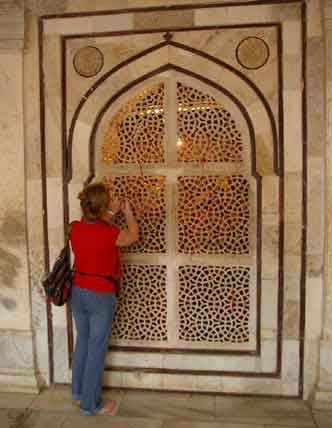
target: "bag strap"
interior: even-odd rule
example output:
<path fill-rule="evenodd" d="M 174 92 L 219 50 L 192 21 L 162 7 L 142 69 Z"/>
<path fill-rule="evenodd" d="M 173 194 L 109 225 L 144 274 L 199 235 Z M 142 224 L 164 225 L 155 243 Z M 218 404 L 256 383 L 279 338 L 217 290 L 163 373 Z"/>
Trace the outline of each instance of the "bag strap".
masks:
<path fill-rule="evenodd" d="M 118 280 L 111 275 L 105 275 L 94 273 L 90 273 L 78 271 L 75 271 L 73 272 L 83 276 L 93 276 L 102 278 L 107 280 L 113 283 L 117 286 L 119 285 Z"/>

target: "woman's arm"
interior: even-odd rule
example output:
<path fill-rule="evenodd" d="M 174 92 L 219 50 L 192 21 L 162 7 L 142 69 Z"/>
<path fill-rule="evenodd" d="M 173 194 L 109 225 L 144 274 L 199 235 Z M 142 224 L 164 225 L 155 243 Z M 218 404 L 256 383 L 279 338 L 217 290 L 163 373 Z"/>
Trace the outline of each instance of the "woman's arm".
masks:
<path fill-rule="evenodd" d="M 128 200 L 125 200 L 124 203 L 123 212 L 125 216 L 127 227 L 126 229 L 121 229 L 115 244 L 120 247 L 132 245 L 131 244 L 138 240 L 139 236 L 139 231 L 137 222 L 130 205 Z"/>

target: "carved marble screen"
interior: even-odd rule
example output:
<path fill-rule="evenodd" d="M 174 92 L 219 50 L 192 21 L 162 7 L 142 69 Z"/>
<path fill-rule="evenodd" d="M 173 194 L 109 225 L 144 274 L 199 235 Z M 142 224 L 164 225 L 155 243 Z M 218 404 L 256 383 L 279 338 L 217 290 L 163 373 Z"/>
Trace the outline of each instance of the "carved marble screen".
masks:
<path fill-rule="evenodd" d="M 124 266 L 123 291 L 120 298 L 113 334 L 113 344 L 124 347 L 161 348 L 189 350 L 198 349 L 225 350 L 257 350 L 256 330 L 257 310 L 256 287 L 256 219 L 254 214 L 256 203 L 256 180 L 251 177 L 250 144 L 247 126 L 237 105 L 224 95 L 194 79 L 187 78 L 173 70 L 137 89 L 130 91 L 120 107 L 111 108 L 105 115 L 99 132 L 98 161 L 105 174 L 103 178 L 114 195 L 129 198 L 139 222 L 140 238 L 138 242 L 123 250 Z M 116 220 L 117 226 L 124 226 L 124 220 L 120 215 Z"/>

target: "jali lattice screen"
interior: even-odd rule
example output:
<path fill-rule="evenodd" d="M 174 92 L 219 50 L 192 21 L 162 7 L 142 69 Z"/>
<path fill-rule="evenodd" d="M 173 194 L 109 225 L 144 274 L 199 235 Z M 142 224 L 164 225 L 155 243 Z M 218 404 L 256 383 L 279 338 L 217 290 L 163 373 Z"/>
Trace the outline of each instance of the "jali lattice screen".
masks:
<path fill-rule="evenodd" d="M 153 85 L 136 95 L 110 118 L 101 149 L 102 161 L 110 167 L 110 174 L 105 179 L 113 195 L 129 198 L 139 222 L 140 238 L 138 242 L 126 249 L 123 290 L 120 300 L 113 335 L 118 343 L 142 343 L 162 341 L 163 347 L 182 346 L 187 350 L 205 342 L 217 346 L 248 343 L 250 335 L 249 323 L 250 309 L 250 280 L 253 267 L 248 261 L 253 249 L 250 239 L 250 212 L 251 200 L 246 161 L 244 155 L 244 141 L 234 115 L 224 107 L 222 102 L 203 90 L 183 82 L 170 81 Z M 225 174 L 222 167 L 226 163 L 238 164 L 237 174 Z M 173 295 L 176 289 L 177 303 L 170 306 L 169 293 Z M 120 228 L 125 226 L 124 217 L 119 216 L 115 222 Z M 200 256 L 200 262 L 194 263 L 192 256 Z M 174 126 L 177 130 L 174 141 L 165 136 L 175 135 Z M 170 99 L 170 93 L 176 94 L 176 99 Z M 235 257 L 230 267 L 229 256 Z M 244 264 L 241 257 L 246 257 Z"/>

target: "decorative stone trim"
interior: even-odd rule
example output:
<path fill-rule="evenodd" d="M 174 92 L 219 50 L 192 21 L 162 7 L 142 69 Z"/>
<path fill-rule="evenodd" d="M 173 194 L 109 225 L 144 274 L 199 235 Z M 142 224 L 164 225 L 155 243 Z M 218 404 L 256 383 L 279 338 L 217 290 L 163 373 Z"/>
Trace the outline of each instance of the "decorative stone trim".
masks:
<path fill-rule="evenodd" d="M 24 7 L 22 1 L 7 0 L 0 2 L 0 49 L 19 49 L 23 47 L 24 35 Z"/>

